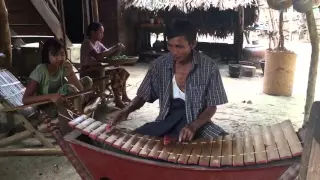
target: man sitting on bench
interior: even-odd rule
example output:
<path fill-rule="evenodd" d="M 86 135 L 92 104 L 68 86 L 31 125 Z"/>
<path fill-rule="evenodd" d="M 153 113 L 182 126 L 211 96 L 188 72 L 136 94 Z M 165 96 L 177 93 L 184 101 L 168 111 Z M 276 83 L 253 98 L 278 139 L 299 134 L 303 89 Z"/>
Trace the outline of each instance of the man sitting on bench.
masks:
<path fill-rule="evenodd" d="M 110 123 L 114 125 L 127 119 L 128 115 L 134 111 L 141 108 L 147 102 L 153 103 L 155 100 L 159 100 L 160 111 L 159 115 L 155 121 L 148 123 L 134 130 L 137 133 L 157 137 L 168 137 L 182 141 L 189 141 L 193 139 L 205 137 L 212 138 L 227 134 L 224 130 L 213 122 L 211 120 L 217 109 L 217 106 L 228 102 L 227 96 L 222 81 L 218 66 L 211 58 L 195 50 L 197 33 L 196 27 L 190 21 L 181 19 L 177 19 L 170 25 L 166 26 L 166 32 L 168 39 L 168 49 L 170 52 L 154 60 L 149 69 L 137 92 L 137 94 L 130 105 L 123 109 Z"/>

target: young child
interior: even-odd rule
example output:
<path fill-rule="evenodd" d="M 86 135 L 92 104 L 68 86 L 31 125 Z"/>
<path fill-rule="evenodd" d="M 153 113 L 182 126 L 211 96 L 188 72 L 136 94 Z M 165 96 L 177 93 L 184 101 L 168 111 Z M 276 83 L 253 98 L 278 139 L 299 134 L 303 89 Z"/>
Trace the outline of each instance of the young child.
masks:
<path fill-rule="evenodd" d="M 42 51 L 42 63 L 37 66 L 32 72 L 30 76 L 30 80 L 27 86 L 22 100 L 25 105 L 50 100 L 48 101 L 56 102 L 64 97 L 61 96 L 68 94 L 90 89 L 92 86 L 92 79 L 88 77 L 84 77 L 79 81 L 74 72 L 71 64 L 66 59 L 66 53 L 64 49 L 62 44 L 56 39 L 52 38 L 53 39 L 49 39 L 44 43 Z M 57 117 L 57 111 L 54 105 L 50 104 L 51 105 L 45 105 L 40 107 L 40 109 L 47 113 L 51 117 Z M 82 111 L 81 107 L 83 99 L 83 96 L 75 99 L 75 106 L 77 110 Z"/>

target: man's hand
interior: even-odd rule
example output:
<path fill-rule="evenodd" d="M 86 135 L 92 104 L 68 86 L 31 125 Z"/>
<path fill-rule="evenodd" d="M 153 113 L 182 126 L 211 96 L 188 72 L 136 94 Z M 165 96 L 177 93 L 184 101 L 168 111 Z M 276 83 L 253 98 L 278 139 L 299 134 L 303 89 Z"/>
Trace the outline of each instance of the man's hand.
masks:
<path fill-rule="evenodd" d="M 109 122 L 111 126 L 113 126 L 117 124 L 118 122 L 125 121 L 128 117 L 129 114 L 125 111 L 121 111 L 110 121 Z"/>
<path fill-rule="evenodd" d="M 181 129 L 180 133 L 179 134 L 179 142 L 191 141 L 194 136 L 196 131 L 194 127 L 193 129 L 193 127 L 189 125 Z"/>

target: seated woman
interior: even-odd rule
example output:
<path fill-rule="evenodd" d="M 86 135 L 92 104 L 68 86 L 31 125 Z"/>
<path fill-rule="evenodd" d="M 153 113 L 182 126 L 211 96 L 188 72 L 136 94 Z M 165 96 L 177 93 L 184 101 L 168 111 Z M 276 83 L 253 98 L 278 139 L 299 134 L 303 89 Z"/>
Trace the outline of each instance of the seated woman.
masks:
<path fill-rule="evenodd" d="M 53 39 L 49 39 L 44 43 L 42 51 L 42 63 L 35 68 L 32 72 L 30 76 L 30 80 L 28 84 L 22 100 L 25 105 L 50 100 L 48 101 L 56 102 L 62 99 L 62 95 L 64 95 L 81 91 L 91 89 L 93 83 L 91 78 L 87 77 L 84 77 L 79 81 L 74 72 L 71 64 L 66 59 L 66 53 L 61 43 L 57 39 L 51 38 Z M 51 117 L 57 117 L 57 112 L 55 106 L 52 104 L 48 105 L 40 106 L 40 109 L 47 113 Z M 75 98 L 75 108 L 81 112 L 83 97 Z M 65 79 L 65 78 L 67 78 L 68 84 Z"/>
<path fill-rule="evenodd" d="M 91 67 L 95 65 L 100 65 L 102 61 L 107 63 L 107 57 L 118 55 L 124 50 L 124 45 L 120 44 L 120 43 L 108 49 L 100 42 L 104 35 L 104 29 L 102 24 L 97 22 L 93 22 L 88 26 L 87 31 L 87 36 L 89 37 L 84 40 L 81 46 L 81 52 L 80 59 L 83 69 Z M 120 108 L 125 108 L 125 102 L 129 102 L 131 101 L 128 96 L 126 90 L 126 82 L 130 74 L 123 68 L 110 68 L 106 71 L 106 75 L 111 77 L 111 84 L 113 93 L 115 97 L 114 98 L 115 105 Z M 81 77 L 84 76 L 90 76 L 91 78 L 95 78 L 100 76 L 100 71 L 86 71 L 81 73 Z M 120 98 L 122 94 L 122 99 Z"/>

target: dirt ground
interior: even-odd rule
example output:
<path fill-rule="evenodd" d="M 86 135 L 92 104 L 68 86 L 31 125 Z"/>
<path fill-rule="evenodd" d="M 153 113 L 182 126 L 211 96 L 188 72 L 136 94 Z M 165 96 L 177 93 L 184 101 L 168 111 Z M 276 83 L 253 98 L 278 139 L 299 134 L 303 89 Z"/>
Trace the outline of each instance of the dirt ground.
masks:
<path fill-rule="evenodd" d="M 229 103 L 218 107 L 218 111 L 212 120 L 219 125 L 230 132 L 247 130 L 256 125 L 265 125 L 274 123 L 289 119 L 294 123 L 296 128 L 300 127 L 303 121 L 303 116 L 307 83 L 309 64 L 311 52 L 311 48 L 310 44 L 298 43 L 294 43 L 285 46 L 298 54 L 297 64 L 293 94 L 292 97 L 278 97 L 266 95 L 262 93 L 263 77 L 261 70 L 257 71 L 256 76 L 252 78 L 242 77 L 238 79 L 233 79 L 228 76 L 228 70 L 226 65 L 220 65 L 220 71 L 222 75 L 224 84 L 228 95 Z M 0 158 L 0 180 L 57 180 L 67 179 L 70 180 L 76 180 L 80 179 L 70 164 L 65 157 L 10 157 L 6 158 Z M 122 125 L 129 128 L 135 128 L 149 121 L 154 120 L 158 112 L 158 101 L 152 104 L 147 104 L 141 109 L 129 116 L 130 121 L 123 122 Z M 130 97 L 133 98 L 139 85 L 147 70 L 148 64 L 138 64 L 134 66 L 125 68 L 131 73 L 128 83 L 129 85 L 128 89 Z M 319 100 L 319 93 L 316 93 L 316 100 Z M 317 92 L 319 92 L 319 83 L 317 83 Z"/>

